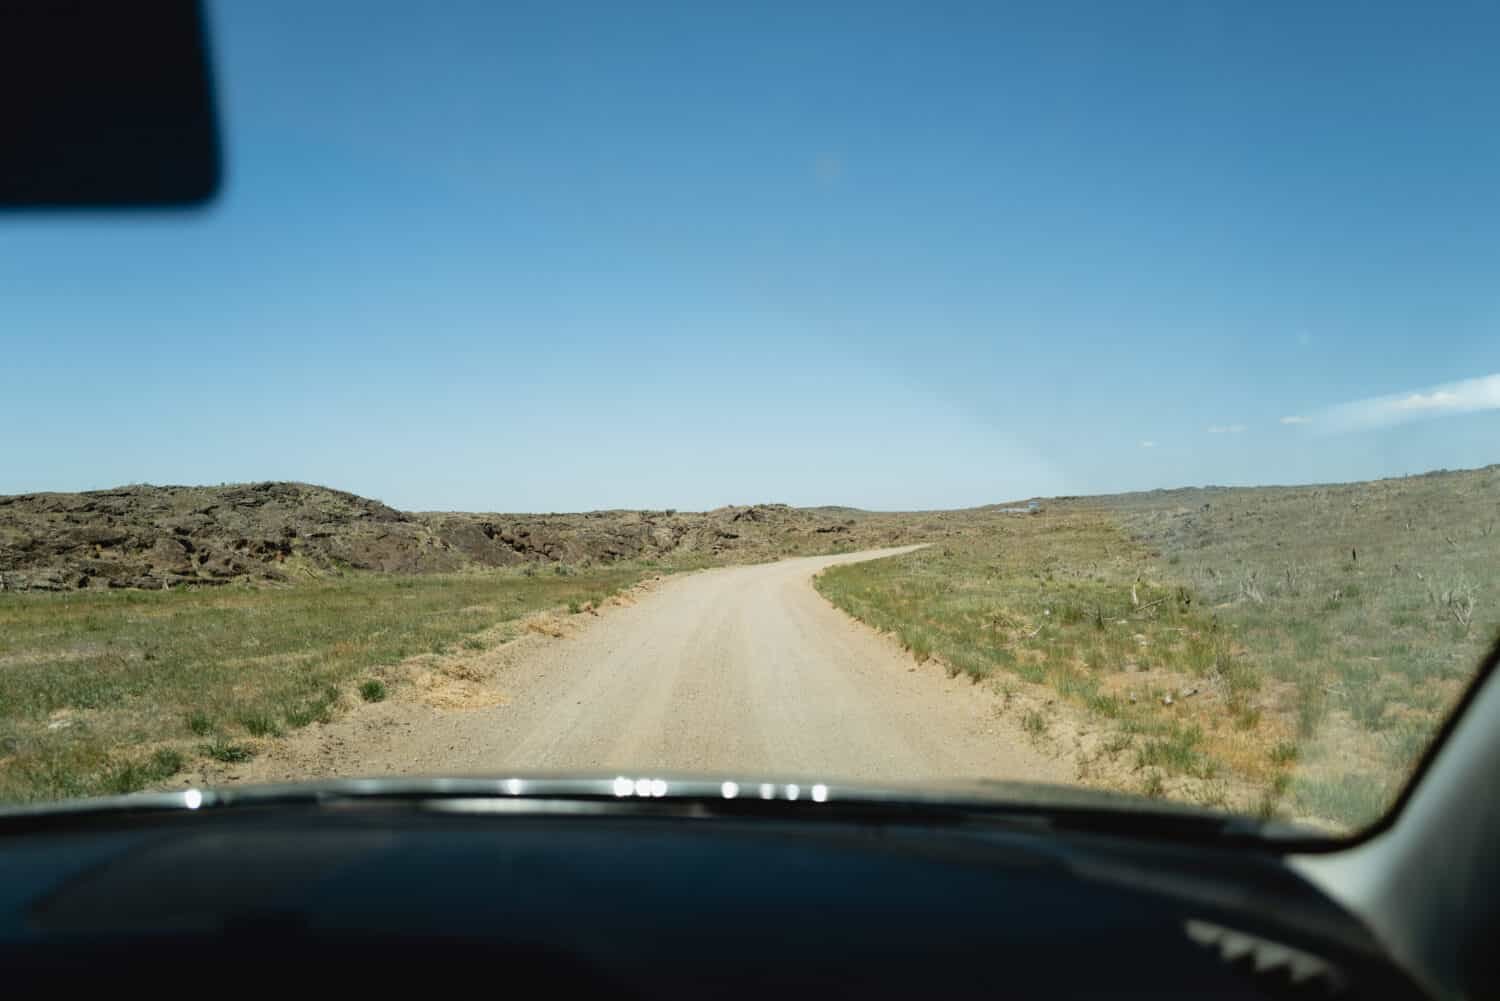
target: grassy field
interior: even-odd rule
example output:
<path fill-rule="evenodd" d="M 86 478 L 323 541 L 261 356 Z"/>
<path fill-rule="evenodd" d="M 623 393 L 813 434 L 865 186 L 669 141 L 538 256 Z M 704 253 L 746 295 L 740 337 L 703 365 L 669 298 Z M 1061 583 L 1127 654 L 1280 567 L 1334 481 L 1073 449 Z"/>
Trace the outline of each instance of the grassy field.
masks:
<path fill-rule="evenodd" d="M 1184 491 L 1053 502 L 1042 515 L 978 515 L 958 538 L 900 558 L 833 568 L 818 579 L 821 591 L 848 613 L 895 634 L 918 660 L 937 655 L 951 670 L 1003 688 L 1014 680 L 1046 686 L 1108 726 L 1100 784 L 1354 828 L 1374 819 L 1396 793 L 1430 736 L 1471 676 L 1500 620 L 1500 537 L 1493 532 L 1500 509 L 1500 470 L 1490 469 L 1330 487 Z M 1049 724 L 1032 709 L 1023 728 L 1040 735 Z"/>
<path fill-rule="evenodd" d="M 1062 699 L 1088 726 L 1074 729 L 1083 782 L 1350 827 L 1378 816 L 1472 673 L 1500 620 L 1500 467 L 1479 470 L 1328 487 L 1183 490 L 1048 502 L 1039 516 L 985 509 L 880 516 L 880 533 L 850 541 L 837 533 L 779 539 L 780 552 L 838 551 L 917 537 L 933 544 L 901 557 L 833 568 L 818 578 L 821 592 L 854 616 L 894 634 L 918 660 L 934 659 L 993 688 L 1027 735 L 1039 741 L 1063 739 Z M 667 565 L 650 562 L 538 567 L 426 576 L 338 573 L 291 587 L 238 584 L 198 589 L 0 594 L 0 801 L 40 800 L 142 789 L 213 762 L 242 762 L 275 737 L 421 680 L 398 666 L 432 654 L 478 652 L 505 639 L 522 616 L 549 609 L 576 614 L 644 576 L 717 564 L 735 556 L 699 549 Z"/>
<path fill-rule="evenodd" d="M 392 666 L 413 655 L 459 648 L 475 650 L 497 640 L 496 627 L 538 610 L 568 607 L 581 610 L 660 567 L 618 564 L 575 571 L 566 567 L 434 576 L 346 575 L 292 587 L 227 586 L 209 589 L 80 591 L 55 594 L 0 594 L 0 801 L 25 801 L 134 791 L 165 781 L 203 757 L 228 762 L 247 760 L 261 740 L 328 718 L 343 705 L 385 698 Z"/>

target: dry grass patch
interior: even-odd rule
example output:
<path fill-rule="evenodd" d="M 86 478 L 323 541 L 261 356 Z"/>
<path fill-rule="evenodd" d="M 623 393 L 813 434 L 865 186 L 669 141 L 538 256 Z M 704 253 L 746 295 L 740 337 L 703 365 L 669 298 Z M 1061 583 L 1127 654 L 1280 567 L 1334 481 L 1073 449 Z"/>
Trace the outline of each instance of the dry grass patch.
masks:
<path fill-rule="evenodd" d="M 166 781 L 164 750 L 180 755 L 182 770 L 229 747 L 255 748 L 283 733 L 332 717 L 362 702 L 357 687 L 371 678 L 397 688 L 407 680 L 403 664 L 425 656 L 442 665 L 429 697 L 446 705 L 470 706 L 501 698 L 478 677 L 467 677 L 463 664 L 476 658 L 468 641 L 491 647 L 524 617 L 575 600 L 591 600 L 631 585 L 644 574 L 638 566 L 619 565 L 559 575 L 503 571 L 410 577 L 347 574 L 289 589 L 229 585 L 210 591 L 191 590 L 0 594 L 0 660 L 6 664 L 0 695 L 0 801 L 46 800 L 139 789 Z"/>
<path fill-rule="evenodd" d="M 1500 468 L 1327 488 L 1187 491 L 1055 502 L 1038 516 L 975 512 L 961 530 L 925 550 L 884 560 L 829 568 L 816 585 L 836 606 L 895 637 L 919 660 L 932 656 L 972 679 L 1011 678 L 1052 691 L 1120 736 L 1082 748 L 1094 783 L 1352 828 L 1372 821 L 1395 794 L 1429 737 L 1468 682 L 1500 617 L 1500 536 L 1492 532 L 1500 499 Z M 1116 759 L 1135 758 L 1124 776 Z"/>
<path fill-rule="evenodd" d="M 525 623 L 525 629 L 529 632 L 555 638 L 560 638 L 566 633 L 563 624 L 556 616 L 549 613 L 545 613 L 528 618 Z"/>
<path fill-rule="evenodd" d="M 442 671 L 419 671 L 410 680 L 417 701 L 434 708 L 448 710 L 468 710 L 486 708 L 508 704 L 509 696 L 483 679 L 461 677 Z"/>

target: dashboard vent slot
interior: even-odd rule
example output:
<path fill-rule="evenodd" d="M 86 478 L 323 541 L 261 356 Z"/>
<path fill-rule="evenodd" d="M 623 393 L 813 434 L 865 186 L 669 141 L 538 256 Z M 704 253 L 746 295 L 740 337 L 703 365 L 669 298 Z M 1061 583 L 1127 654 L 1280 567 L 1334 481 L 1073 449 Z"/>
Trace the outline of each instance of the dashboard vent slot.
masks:
<path fill-rule="evenodd" d="M 1216 951 L 1222 961 L 1241 971 L 1261 989 L 1278 996 L 1304 998 L 1332 998 L 1342 996 L 1349 987 L 1348 979 L 1340 969 L 1321 957 L 1297 948 L 1208 922 L 1189 919 L 1184 929 L 1189 939 L 1199 946 Z"/>

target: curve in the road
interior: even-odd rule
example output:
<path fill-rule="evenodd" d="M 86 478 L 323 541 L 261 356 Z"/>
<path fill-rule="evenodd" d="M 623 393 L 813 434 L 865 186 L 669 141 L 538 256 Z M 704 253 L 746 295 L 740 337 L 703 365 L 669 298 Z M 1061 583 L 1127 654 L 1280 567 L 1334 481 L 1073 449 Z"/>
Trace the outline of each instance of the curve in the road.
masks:
<path fill-rule="evenodd" d="M 379 727 L 327 727 L 340 752 L 284 774 L 245 777 L 307 778 L 316 774 L 495 773 L 546 770 L 663 770 L 713 773 L 820 775 L 831 779 L 904 780 L 983 777 L 1033 781 L 1067 781 L 1063 765 L 1036 752 L 994 710 L 994 699 L 962 678 L 944 680 L 932 670 L 916 670 L 910 657 L 824 600 L 812 587 L 812 576 L 828 566 L 907 552 L 902 549 L 794 559 L 707 571 L 669 579 L 633 606 L 610 611 L 580 632 L 533 647 L 495 679 L 509 698 L 504 706 L 460 713 L 429 711 Z"/>

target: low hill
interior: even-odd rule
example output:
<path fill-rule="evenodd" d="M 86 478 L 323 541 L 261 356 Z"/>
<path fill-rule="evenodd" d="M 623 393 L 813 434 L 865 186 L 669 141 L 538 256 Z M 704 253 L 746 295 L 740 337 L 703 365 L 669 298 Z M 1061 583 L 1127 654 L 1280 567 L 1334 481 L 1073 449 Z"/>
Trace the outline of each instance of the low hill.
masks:
<path fill-rule="evenodd" d="M 153 588 L 243 580 L 292 581 L 344 569 L 407 574 L 538 564 L 577 566 L 643 559 L 702 565 L 973 537 L 989 539 L 1013 518 L 1027 514 L 1026 501 L 956 511 L 876 512 L 833 506 L 798 508 L 776 503 L 725 507 L 705 512 L 625 510 L 543 514 L 404 512 L 351 493 L 305 483 L 265 482 L 211 487 L 136 485 L 101 491 L 0 496 L 0 590 L 62 590 L 93 587 Z M 1279 552 L 1292 562 L 1307 561 L 1300 549 L 1323 545 L 1366 561 L 1408 564 L 1431 548 L 1458 548 L 1460 530 L 1489 536 L 1500 513 L 1500 466 L 1356 483 L 1292 487 L 1204 487 L 1042 500 L 1042 522 L 1080 509 L 1100 512 L 1155 551 L 1214 560 L 1214 573 L 1244 563 L 1254 549 L 1260 563 Z"/>
<path fill-rule="evenodd" d="M 55 590 L 95 587 L 161 588 L 181 584 L 214 584 L 237 580 L 294 580 L 300 575 L 343 568 L 398 573 L 421 573 L 538 563 L 581 565 L 631 559 L 693 556 L 718 562 L 908 541 L 915 527 L 910 516 L 882 515 L 842 508 L 799 509 L 777 504 L 722 508 L 707 512 L 603 511 L 575 514 L 408 513 L 354 494 L 304 483 L 269 482 L 215 487 L 139 485 L 80 493 L 39 493 L 0 497 L 0 589 Z"/>

